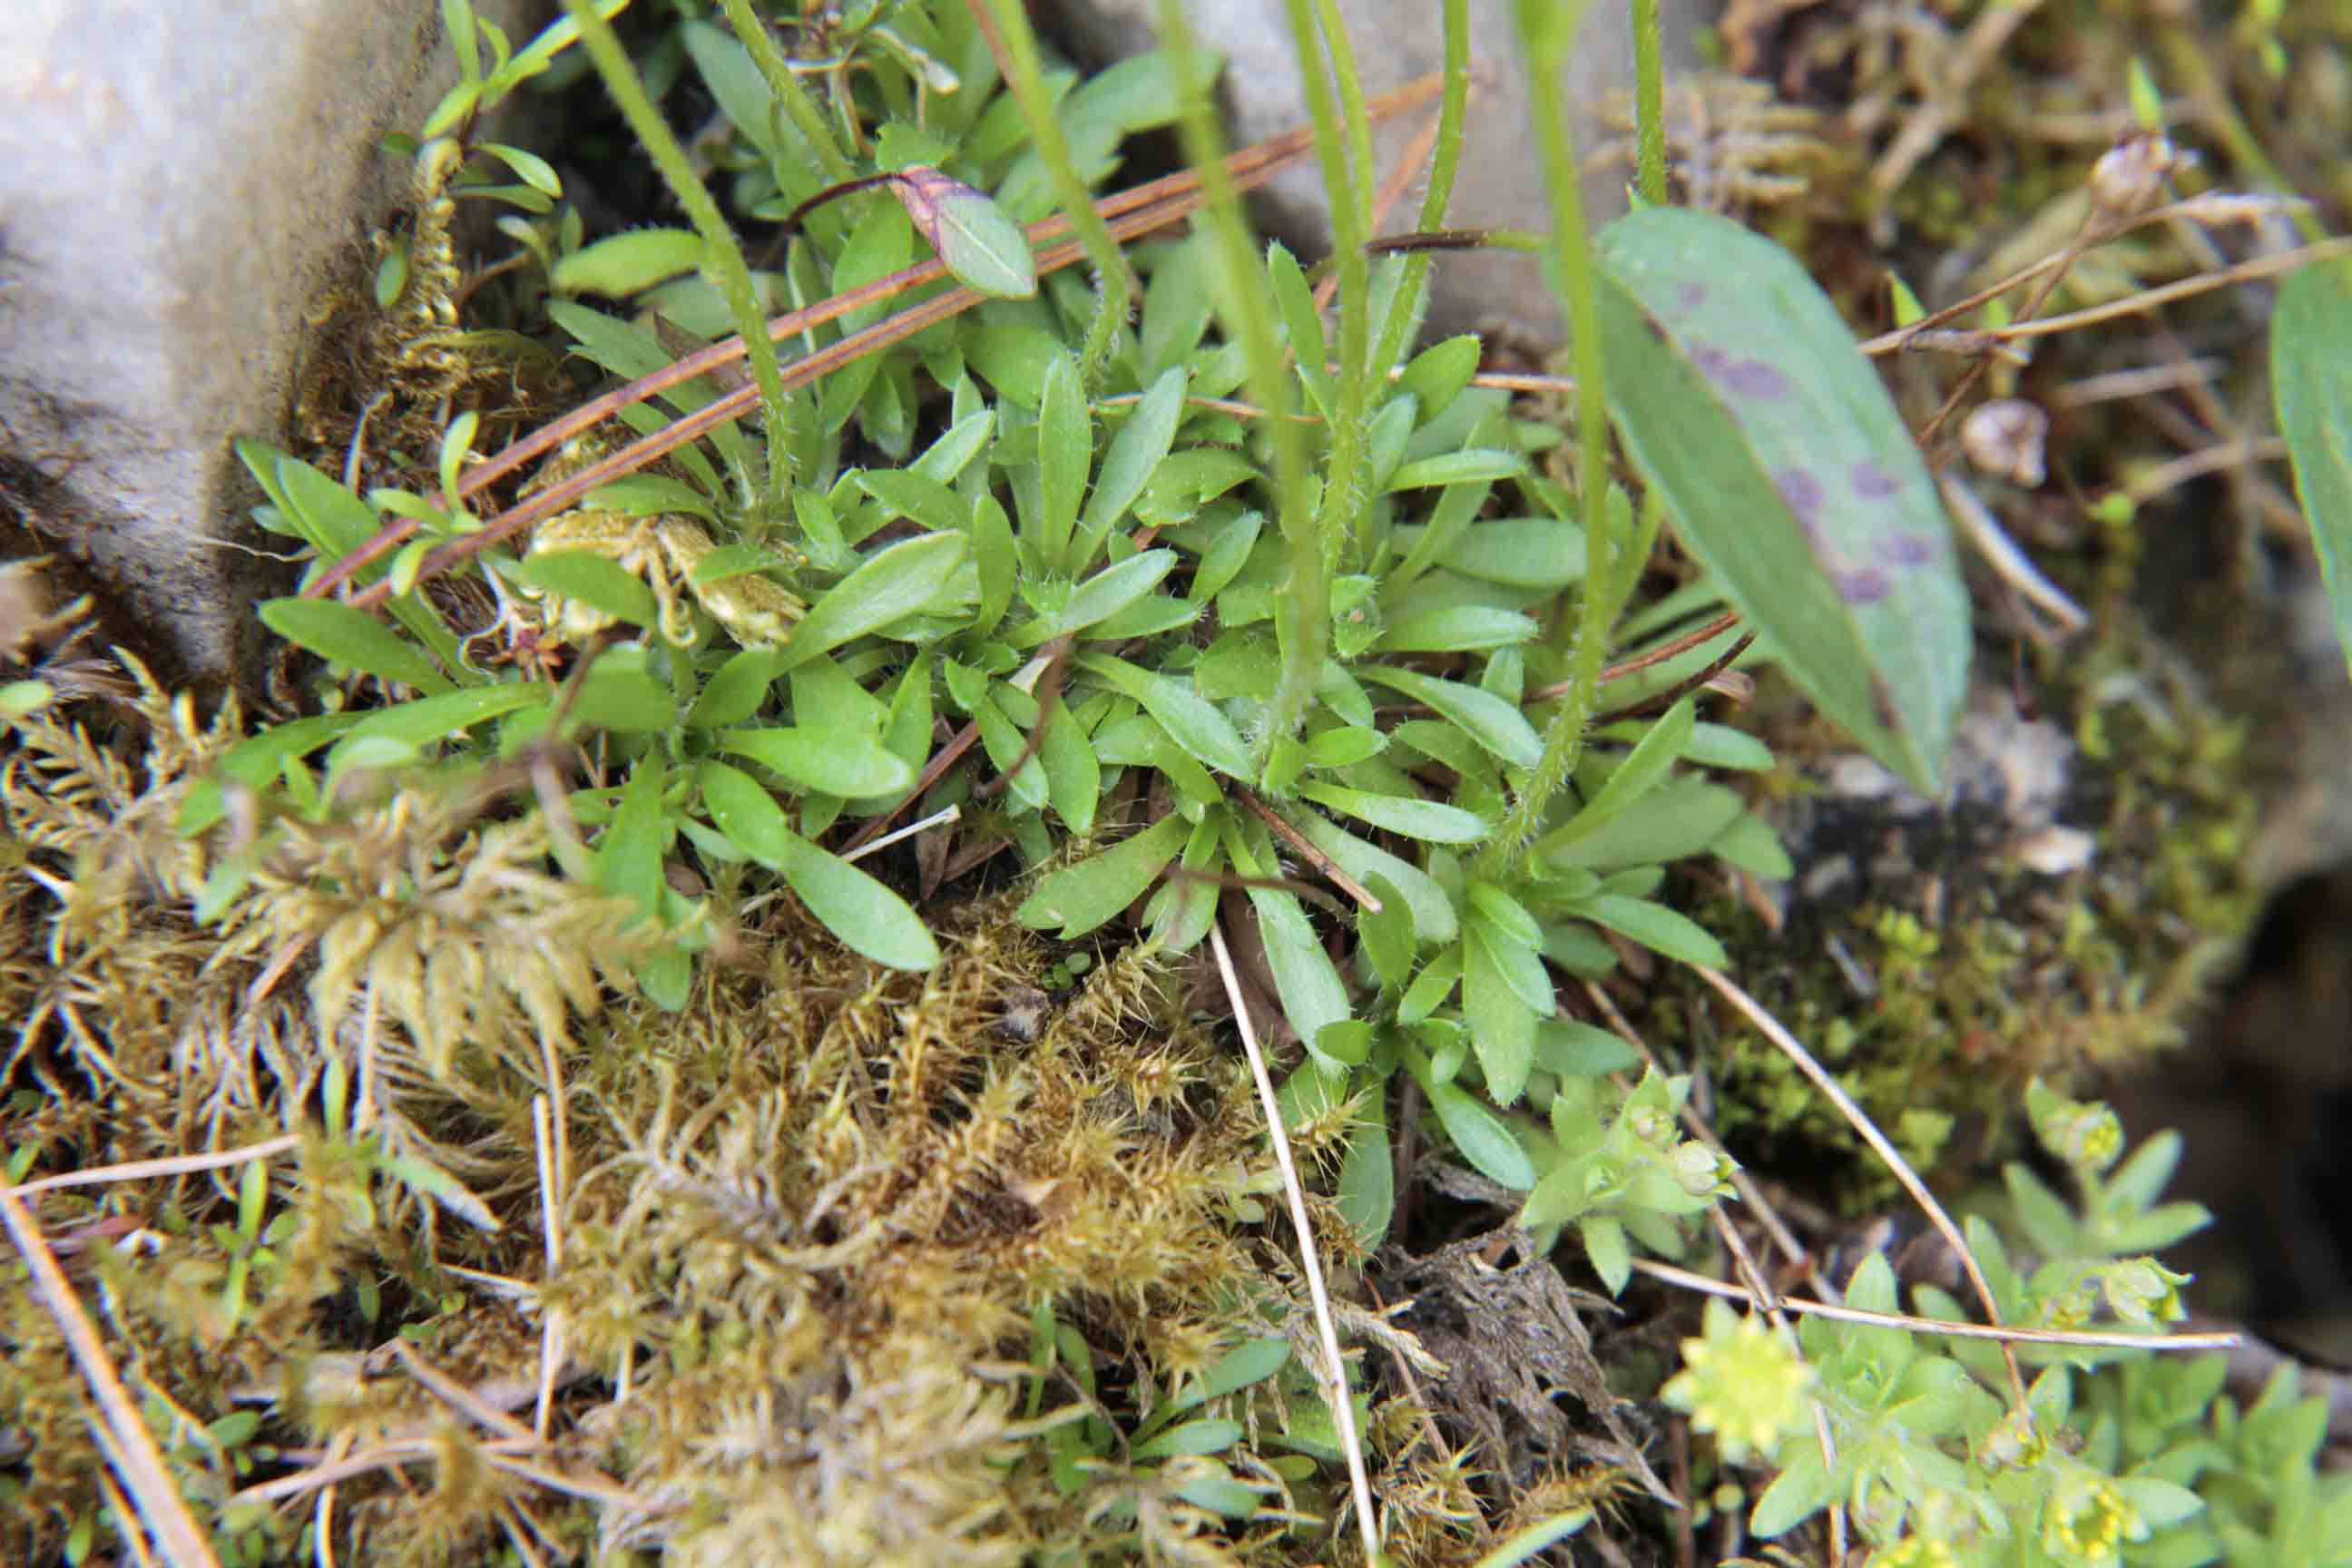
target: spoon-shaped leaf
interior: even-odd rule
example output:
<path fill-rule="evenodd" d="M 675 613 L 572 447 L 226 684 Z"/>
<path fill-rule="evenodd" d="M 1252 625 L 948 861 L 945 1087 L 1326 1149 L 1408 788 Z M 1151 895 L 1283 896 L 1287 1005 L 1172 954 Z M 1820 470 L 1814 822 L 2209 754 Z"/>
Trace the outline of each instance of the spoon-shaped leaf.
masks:
<path fill-rule="evenodd" d="M 1600 236 L 1601 329 L 1612 413 L 1643 474 L 1666 500 L 1682 537 L 1808 695 L 1876 758 L 1928 794 L 1937 793 L 1967 677 L 1969 609 L 1942 507 L 1916 444 L 1836 310 L 1788 251 L 1724 218 L 1682 209 L 1649 209 L 1613 222 Z"/>

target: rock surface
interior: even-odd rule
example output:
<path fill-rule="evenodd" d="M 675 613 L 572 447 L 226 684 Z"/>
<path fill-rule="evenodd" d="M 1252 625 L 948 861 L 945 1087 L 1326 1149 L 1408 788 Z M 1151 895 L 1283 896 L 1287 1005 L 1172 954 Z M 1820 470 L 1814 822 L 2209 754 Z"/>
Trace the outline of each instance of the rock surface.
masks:
<path fill-rule="evenodd" d="M 1509 0 L 1470 0 L 1473 89 L 1465 154 L 1448 219 L 1450 226 L 1544 227 L 1549 205 L 1528 128 L 1527 84 Z M 1231 141 L 1244 145 L 1307 122 L 1285 0 L 1191 0 L 1188 10 L 1199 40 L 1227 57 L 1222 89 Z M 1561 322 L 1535 257 L 1502 252 L 1445 255 L 1433 270 L 1431 328 L 1439 333 L 1493 327 L 1540 348 L 1558 342 Z M 1433 0 L 1339 0 L 1366 93 L 1378 93 L 1443 68 L 1442 8 Z M 1579 150 L 1586 154 L 1616 132 L 1603 129 L 1600 108 L 1612 91 L 1630 93 L 1633 79 L 1628 8 L 1621 4 L 1591 7 L 1567 71 L 1567 93 L 1579 109 Z M 1159 0 L 1044 0 L 1040 24 L 1093 64 L 1140 52 L 1155 43 Z M 1319 257 L 1329 246 L 1319 174 L 1311 159 L 1286 170 L 1263 200 L 1261 218 L 1286 240 Z M 1695 63 L 1694 33 L 1717 8 L 1706 0 L 1663 0 L 1664 53 L 1669 74 Z M 1624 210 L 1623 174 L 1603 169 L 1584 181 L 1588 220 L 1597 224 Z M 1419 128 L 1401 121 L 1376 137 L 1376 172 L 1384 178 Z M 1419 184 L 1382 232 L 1409 231 L 1418 213 Z"/>
<path fill-rule="evenodd" d="M 112 601 L 111 633 L 129 632 L 173 676 L 215 679 L 247 672 L 262 631 L 248 609 L 269 579 L 269 563 L 240 548 L 255 491 L 229 446 L 234 435 L 275 436 L 283 425 L 310 308 L 332 286 L 365 286 L 366 237 L 406 184 L 405 165 L 377 150 L 384 133 L 417 125 L 457 75 L 438 5 L 363 0 L 8 0 L 0 8 L 0 531 L 12 515 L 37 537 L 0 543 L 55 550 L 79 562 Z M 519 40 L 529 38 L 548 0 L 478 0 L 478 9 Z"/>

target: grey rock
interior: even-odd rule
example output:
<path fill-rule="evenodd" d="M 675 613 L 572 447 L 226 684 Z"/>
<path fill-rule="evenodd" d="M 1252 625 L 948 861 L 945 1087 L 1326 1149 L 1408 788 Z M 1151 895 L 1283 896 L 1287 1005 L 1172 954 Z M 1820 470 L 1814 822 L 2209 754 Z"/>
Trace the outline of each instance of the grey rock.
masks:
<path fill-rule="evenodd" d="M 1550 209 L 1532 138 L 1526 79 L 1508 0 L 1471 0 L 1472 93 L 1463 163 L 1448 216 L 1449 226 L 1542 228 Z M 1189 0 L 1188 12 L 1200 41 L 1227 57 L 1223 90 L 1230 135 L 1236 146 L 1256 142 L 1307 122 L 1284 0 Z M 1536 258 L 1523 252 L 1446 254 L 1433 270 L 1430 327 L 1438 333 L 1485 328 L 1541 346 L 1559 341 L 1560 319 Z M 1443 16 L 1435 0 L 1339 0 L 1367 94 L 1378 93 L 1443 68 Z M 1631 92 L 1633 79 L 1628 7 L 1610 2 L 1591 6 L 1566 71 L 1567 94 L 1578 109 L 1578 146 L 1588 155 L 1607 136 L 1599 112 L 1608 92 Z M 1121 58 L 1154 46 L 1159 0 L 1046 0 L 1040 18 L 1089 63 Z M 1318 256 L 1328 248 L 1329 232 L 1318 174 L 1311 158 L 1286 171 L 1263 198 L 1261 218 L 1286 240 Z M 1694 64 L 1693 32 L 1717 9 L 1709 0 L 1663 0 L 1664 53 L 1669 72 Z M 1589 222 L 1597 224 L 1624 210 L 1622 172 L 1599 171 L 1583 181 Z M 1384 177 L 1418 129 L 1401 121 L 1376 137 L 1376 169 Z M 1418 211 L 1419 185 L 1383 233 L 1409 230 Z"/>
<path fill-rule="evenodd" d="M 366 239 L 407 184 L 405 165 L 377 149 L 383 134 L 418 125 L 457 75 L 437 5 L 369 0 L 6 0 L 0 13 L 0 521 L 14 512 L 40 544 L 77 561 L 110 598 L 115 617 L 173 677 L 214 679 L 247 675 L 262 642 L 249 605 L 270 588 L 270 563 L 242 547 L 255 491 L 230 447 L 235 435 L 278 436 L 285 421 L 309 310 L 331 287 L 364 287 Z M 548 0 L 478 0 L 478 9 L 520 42 L 530 37 Z"/>

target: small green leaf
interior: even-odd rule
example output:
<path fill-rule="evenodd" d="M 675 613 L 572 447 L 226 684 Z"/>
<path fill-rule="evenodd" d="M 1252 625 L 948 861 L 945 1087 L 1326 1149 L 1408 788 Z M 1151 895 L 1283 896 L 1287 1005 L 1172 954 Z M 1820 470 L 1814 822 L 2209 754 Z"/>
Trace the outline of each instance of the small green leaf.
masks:
<path fill-rule="evenodd" d="M 976 291 L 999 298 L 1025 299 L 1036 294 L 1037 279 L 1034 258 L 1023 229 L 980 191 L 933 168 L 918 166 L 902 169 L 888 183 L 919 233 L 955 278 Z"/>
<path fill-rule="evenodd" d="M 948 584 L 969 557 L 969 541 L 961 533 L 929 533 L 889 546 L 871 556 L 813 605 L 779 655 L 781 672 L 852 639 L 880 629 L 925 607 Z"/>
<path fill-rule="evenodd" d="M 2271 339 L 2273 392 L 2279 425 L 2287 443 L 2293 471 L 2326 585 L 2340 644 L 2352 660 L 2352 261 L 2339 259 L 2305 267 L 2283 284 L 2273 316 Z"/>
<path fill-rule="evenodd" d="M 1131 1457 L 1139 1461 L 1190 1455 L 1213 1455 L 1226 1449 L 1242 1436 L 1244 1429 L 1239 1423 L 1223 1419 L 1201 1419 L 1173 1426 L 1134 1447 Z"/>
<path fill-rule="evenodd" d="M 1473 1568 L 1514 1568 L 1535 1560 L 1546 1549 L 1575 1534 L 1591 1521 L 1592 1510 L 1580 1507 L 1569 1509 L 1518 1531 L 1481 1557 Z"/>
<path fill-rule="evenodd" d="M 1720 968 L 1729 962 L 1720 944 L 1712 934 L 1675 910 L 1644 900 L 1616 894 L 1601 894 L 1574 902 L 1569 912 L 1613 930 L 1670 958 L 1685 963 Z"/>
<path fill-rule="evenodd" d="M 561 197 L 562 194 L 561 180 L 551 164 L 538 155 L 520 148 L 499 142 L 482 142 L 478 149 L 501 160 L 530 187 L 551 197 Z"/>
<path fill-rule="evenodd" d="M 1696 720 L 1696 699 L 1686 696 L 1675 704 L 1648 731 L 1583 808 L 1561 826 L 1538 840 L 1537 853 L 1547 856 L 1568 847 L 1611 823 L 1663 780 L 1687 746 Z"/>
<path fill-rule="evenodd" d="M 1580 1221 L 1580 1231 L 1589 1258 L 1598 1275 L 1612 1295 L 1621 1293 L 1631 1274 L 1631 1250 L 1624 1226 L 1617 1219 L 1606 1215 L 1593 1215 Z"/>
<path fill-rule="evenodd" d="M 671 729 L 677 721 L 677 696 L 668 683 L 653 679 L 640 667 L 631 666 L 609 655 L 589 670 L 572 710 L 572 721 L 581 725 L 625 733 L 660 732 Z"/>
<path fill-rule="evenodd" d="M 1163 548 L 1142 552 L 1097 573 L 1074 589 L 1063 608 L 1043 633 L 1015 634 L 1016 646 L 1034 646 L 1054 637 L 1075 634 L 1107 619 L 1151 593 L 1179 562 L 1176 551 Z"/>
<path fill-rule="evenodd" d="M 1431 1082 L 1423 1085 L 1424 1094 L 1448 1135 L 1466 1161 L 1481 1173 L 1513 1192 L 1527 1192 L 1536 1184 L 1536 1170 L 1523 1145 L 1504 1121 L 1468 1093 L 1450 1084 Z"/>
<path fill-rule="evenodd" d="M 1497 1104 L 1508 1107 L 1520 1098 L 1534 1063 L 1538 1015 L 1511 984 L 1496 958 L 1490 942 L 1475 924 L 1463 935 L 1462 951 L 1464 1012 L 1489 1093 Z"/>
<path fill-rule="evenodd" d="M 1155 380 L 1113 438 L 1084 511 L 1080 534 L 1081 545 L 1070 565 L 1075 572 L 1090 562 L 1100 542 L 1124 517 L 1169 454 L 1184 410 L 1186 373 L 1181 366 L 1165 372 Z M 1195 588 L 1197 597 L 1211 596 Z"/>
<path fill-rule="evenodd" d="M 1221 710 L 1200 696 L 1192 685 L 1108 656 L 1085 654 L 1073 662 L 1138 702 L 1199 763 L 1246 783 L 1252 773 L 1249 752 L 1237 730 Z"/>
<path fill-rule="evenodd" d="M 1598 1077 L 1639 1067 L 1643 1058 L 1633 1046 L 1611 1031 L 1575 1019 L 1553 1018 L 1539 1023 L 1537 1032 L 1536 1060 L 1538 1067 L 1559 1077 L 1580 1076 Z"/>
<path fill-rule="evenodd" d="M 1483 605 L 1457 605 L 1444 606 L 1397 620 L 1384 628 L 1375 646 L 1382 652 L 1396 653 L 1476 651 L 1510 647 L 1533 640 L 1539 629 L 1533 619 L 1517 612 Z"/>
<path fill-rule="evenodd" d="M 1526 470 L 1526 460 L 1515 453 L 1496 449 L 1467 448 L 1402 464 L 1391 475 L 1385 489 L 1390 492 L 1478 481 L 1491 481 L 1517 477 Z"/>
<path fill-rule="evenodd" d="M 366 674 L 408 685 L 428 694 L 450 691 L 453 686 L 425 654 L 373 616 L 335 600 L 290 597 L 266 601 L 257 612 L 266 626 L 281 637 L 331 660 Z"/>
<path fill-rule="evenodd" d="M 810 911 L 851 949 L 885 966 L 920 971 L 937 964 L 938 948 L 926 925 L 899 897 L 872 877 L 793 834 L 774 798 L 748 774 L 723 763 L 703 763 L 700 779 L 704 799 L 721 831 L 755 860 L 780 872 Z"/>
<path fill-rule="evenodd" d="M 1073 356 L 1058 351 L 1045 365 L 1036 434 L 1039 477 L 1037 490 L 1038 516 L 1023 518 L 1024 540 L 1034 546 L 1038 559 L 1068 573 L 1075 565 L 1065 560 L 1093 463 L 1093 429 L 1089 408 Z"/>
<path fill-rule="evenodd" d="M 1329 353 L 1325 331 L 1314 301 L 1313 293 L 1297 259 L 1278 242 L 1270 242 L 1267 248 L 1268 272 L 1298 374 L 1315 407 L 1328 416 L 1333 406 L 1332 381 L 1328 366 Z"/>
<path fill-rule="evenodd" d="M 658 625 L 660 608 L 648 584 L 607 557 L 591 550 L 562 550 L 533 552 L 506 570 L 526 586 L 586 605 L 600 613 L 641 627 Z"/>
<path fill-rule="evenodd" d="M 646 917 L 658 920 L 665 881 L 662 865 L 666 836 L 661 805 L 667 769 L 658 752 L 642 756 L 633 768 L 615 811 L 595 843 L 596 880 L 603 889 L 633 901 Z"/>
<path fill-rule="evenodd" d="M 565 294 L 590 293 L 614 298 L 627 298 L 667 279 L 698 269 L 703 262 L 704 244 L 699 236 L 690 229 L 657 227 L 625 232 L 593 243 L 557 259 L 551 275 L 551 287 Z"/>
<path fill-rule="evenodd" d="M 1420 418 L 1426 423 L 1443 414 L 1476 373 L 1486 344 L 1475 333 L 1465 333 L 1437 342 L 1417 354 L 1405 368 L 1391 395 L 1412 395 L 1418 400 Z"/>
<path fill-rule="evenodd" d="M 834 726 L 781 726 L 722 730 L 714 739 L 720 749 L 755 761 L 803 789 L 854 799 L 899 793 L 913 787 L 917 774 L 908 763 L 884 747 L 876 735 L 847 733 Z"/>
<path fill-rule="evenodd" d="M 1517 707 L 1478 688 L 1385 665 L 1362 664 L 1352 672 L 1361 679 L 1390 688 L 1424 704 L 1461 728 L 1488 752 L 1504 763 L 1521 767 L 1532 766 L 1541 758 L 1541 741 Z"/>
<path fill-rule="evenodd" d="M 1437 802 L 1372 794 L 1333 784 L 1307 784 L 1298 791 L 1304 797 L 1389 832 L 1426 842 L 1446 844 L 1469 844 L 1480 841 L 1489 833 L 1489 825 L 1475 814 Z"/>
<path fill-rule="evenodd" d="M 1171 814 L 1142 833 L 1129 837 L 1108 850 L 1048 874 L 1016 911 L 1017 920 L 1034 930 L 1059 924 L 1062 940 L 1072 940 L 1108 921 L 1142 895 L 1183 847 L 1188 829 L 1183 818 Z"/>
<path fill-rule="evenodd" d="M 634 474 L 609 482 L 588 493 L 582 504 L 586 508 L 618 512 L 631 517 L 682 513 L 712 520 L 717 514 L 709 500 L 695 487 L 668 475 Z"/>

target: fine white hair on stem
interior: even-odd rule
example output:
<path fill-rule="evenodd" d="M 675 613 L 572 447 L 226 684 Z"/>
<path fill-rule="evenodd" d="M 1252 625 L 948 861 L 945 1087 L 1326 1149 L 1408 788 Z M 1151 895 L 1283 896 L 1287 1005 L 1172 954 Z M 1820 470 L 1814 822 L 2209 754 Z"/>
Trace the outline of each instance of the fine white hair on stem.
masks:
<path fill-rule="evenodd" d="M 1258 1092 L 1299 1246 L 1301 1259 L 1328 1366 L 1327 1391 L 1346 1458 L 1367 1563 L 1378 1560 L 1380 1545 L 1372 1498 L 1334 1319 L 1311 1225 L 1276 1093 L 1221 927 L 1212 923 L 1210 936 L 1223 984 L 1231 1005 Z"/>
<path fill-rule="evenodd" d="M 1990 1325 L 2003 1326 L 1990 1284 L 1955 1222 L 1884 1133 L 1785 1026 L 1740 986 L 1709 966 L 1694 965 L 1696 973 L 1729 1002 L 1801 1071 L 1859 1133 L 1901 1183 L 1953 1249 L 1979 1300 Z M 2018 1411 L 2027 1409 L 2026 1389 L 2012 1344 L 2007 1339 L 2000 1342 Z"/>

